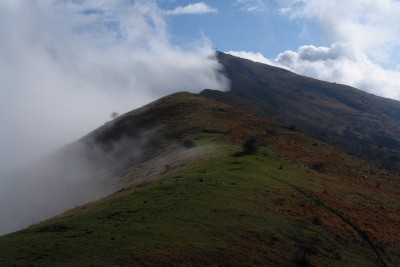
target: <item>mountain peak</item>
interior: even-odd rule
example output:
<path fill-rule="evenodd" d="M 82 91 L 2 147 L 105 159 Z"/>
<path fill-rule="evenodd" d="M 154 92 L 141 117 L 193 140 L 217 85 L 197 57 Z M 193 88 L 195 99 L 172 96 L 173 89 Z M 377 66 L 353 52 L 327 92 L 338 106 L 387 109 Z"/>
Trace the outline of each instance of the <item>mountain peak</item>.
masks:
<path fill-rule="evenodd" d="M 231 82 L 231 89 L 227 92 L 212 91 L 208 90 L 201 93 L 204 97 L 213 98 L 252 111 L 283 125 L 295 125 L 297 129 L 303 131 L 320 140 L 336 145 L 348 153 L 366 159 L 392 171 L 400 172 L 400 132 L 398 126 L 400 122 L 400 102 L 370 94 L 349 86 L 326 82 L 299 75 L 283 69 L 221 53 L 218 53 L 218 58 Z"/>

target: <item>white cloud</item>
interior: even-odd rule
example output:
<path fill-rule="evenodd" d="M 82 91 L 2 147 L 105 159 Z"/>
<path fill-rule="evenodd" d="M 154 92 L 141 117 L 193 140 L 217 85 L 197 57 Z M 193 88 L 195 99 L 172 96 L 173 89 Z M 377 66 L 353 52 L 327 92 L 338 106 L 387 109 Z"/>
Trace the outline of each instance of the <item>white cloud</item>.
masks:
<path fill-rule="evenodd" d="M 282 13 L 293 19 L 307 19 L 313 22 L 317 22 L 322 28 L 325 34 L 333 43 L 338 42 L 348 43 L 365 53 L 376 61 L 389 65 L 396 63 L 400 57 L 400 27 L 400 15 L 400 2 L 397 0 L 356 0 L 352 1 L 340 0 L 333 1 L 315 0 L 288 0 L 290 1 L 280 1 Z"/>
<path fill-rule="evenodd" d="M 214 13 L 218 12 L 218 10 L 209 6 L 203 2 L 198 2 L 200 3 L 191 4 L 184 6 L 179 6 L 172 10 L 165 10 L 163 13 L 166 15 L 176 15 L 193 14 L 197 14 Z"/>
<path fill-rule="evenodd" d="M 241 10 L 249 12 L 258 12 L 265 11 L 267 8 L 265 2 L 262 0 L 235 0 L 234 4 L 240 7 Z"/>
<path fill-rule="evenodd" d="M 352 47 L 340 43 L 336 43 L 329 47 L 302 46 L 296 51 L 286 51 L 278 55 L 274 62 L 277 64 L 285 66 L 297 73 L 323 80 L 345 84 L 379 95 L 400 100 L 400 87 L 398 83 L 400 79 L 400 72 L 396 71 L 386 70 L 370 61 L 365 53 Z"/>
<path fill-rule="evenodd" d="M 303 22 L 306 27 L 314 23 L 322 29 L 322 33 L 333 45 L 329 47 L 302 46 L 296 51 L 286 51 L 280 54 L 275 60 L 276 64 L 282 64 L 298 73 L 325 80 L 348 84 L 375 94 L 400 100 L 400 86 L 398 82 L 400 78 L 400 73 L 397 67 L 400 56 L 400 26 L 400 15 L 400 2 L 396 0 L 383 0 L 379 1 L 369 0 L 356 0 L 352 1 L 338 0 L 334 1 L 312 0 L 286 0 L 279 1 L 281 13 L 291 19 Z"/>
<path fill-rule="evenodd" d="M 224 53 L 230 54 L 234 56 L 246 59 L 252 60 L 252 61 L 266 64 L 273 65 L 274 63 L 270 60 L 265 57 L 259 52 L 240 51 L 228 51 Z"/>
<path fill-rule="evenodd" d="M 220 66 L 214 58 L 209 57 L 212 53 L 211 45 L 205 40 L 201 40 L 188 51 L 170 43 L 166 23 L 155 1 L 115 1 L 95 0 L 69 1 L 47 0 L 39 1 L 9 0 L 0 2 L 0 119 L 2 123 L 0 145 L 0 175 L 6 169 L 38 156 L 79 137 L 108 120 L 110 112 L 125 112 L 169 93 L 183 90 L 197 92 L 205 88 L 225 89 L 228 82 L 219 74 Z"/>

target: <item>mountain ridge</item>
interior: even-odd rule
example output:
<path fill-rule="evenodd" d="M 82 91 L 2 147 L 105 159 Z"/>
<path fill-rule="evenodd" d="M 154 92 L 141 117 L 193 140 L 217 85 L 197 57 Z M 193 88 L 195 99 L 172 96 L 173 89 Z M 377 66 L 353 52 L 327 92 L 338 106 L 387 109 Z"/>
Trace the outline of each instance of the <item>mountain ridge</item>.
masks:
<path fill-rule="evenodd" d="M 256 113 L 273 120 L 280 124 L 288 126 L 295 126 L 298 130 L 303 131 L 318 139 L 335 145 L 351 154 L 365 159 L 393 171 L 400 172 L 400 127 L 400 102 L 394 100 L 376 96 L 349 86 L 326 82 L 293 73 L 287 70 L 239 58 L 219 52 L 217 55 L 220 62 L 224 67 L 226 76 L 231 80 L 231 90 L 226 92 L 205 90 L 199 94 L 203 96 L 225 102 Z"/>

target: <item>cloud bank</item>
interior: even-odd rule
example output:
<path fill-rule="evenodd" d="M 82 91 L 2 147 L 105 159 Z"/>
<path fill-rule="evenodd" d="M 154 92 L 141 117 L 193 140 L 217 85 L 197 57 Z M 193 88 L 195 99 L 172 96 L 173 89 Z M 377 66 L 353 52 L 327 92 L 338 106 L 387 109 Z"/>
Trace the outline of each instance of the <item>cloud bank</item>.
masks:
<path fill-rule="evenodd" d="M 323 80 L 345 84 L 358 88 L 377 95 L 400 100 L 400 86 L 398 82 L 400 79 L 400 72 L 391 70 L 387 70 L 369 60 L 368 56 L 364 53 L 356 49 L 340 43 L 336 43 L 329 47 L 302 46 L 296 51 L 286 51 L 278 55 L 274 61 L 275 65 L 285 67 L 297 73 Z"/>
<path fill-rule="evenodd" d="M 398 64 L 392 61 L 393 58 L 399 58 L 400 54 L 400 38 L 400 27 L 397 26 L 400 24 L 400 2 L 397 0 L 382 0 L 378 1 L 370 0 L 360 0 L 352 1 L 338 0 L 334 1 L 312 0 L 289 0 L 280 2 L 282 14 L 294 20 L 302 19 L 313 23 L 317 23 L 322 29 L 324 34 L 332 43 L 341 42 L 349 44 L 364 52 L 375 61 L 381 62 L 383 64 Z"/>
<path fill-rule="evenodd" d="M 334 1 L 312 0 L 287 0 L 283 1 L 275 1 L 278 5 L 280 14 L 303 25 L 306 29 L 310 27 L 317 27 L 321 34 L 331 45 L 327 47 L 323 46 L 303 45 L 295 51 L 290 50 L 282 52 L 273 59 L 267 59 L 259 53 L 238 51 L 229 51 L 230 54 L 256 61 L 285 68 L 300 74 L 323 80 L 350 85 L 377 95 L 400 100 L 400 70 L 398 60 L 400 56 L 400 22 L 400 2 L 395 0 L 384 0 L 380 1 L 366 0 L 349 1 L 339 0 Z"/>
<path fill-rule="evenodd" d="M 220 66 L 212 56 L 211 46 L 207 40 L 200 40 L 189 49 L 171 44 L 167 25 L 163 13 L 155 1 L 114 1 L 96 0 L 68 1 L 46 0 L 36 1 L 14 0 L 0 1 L 0 119 L 2 123 L 0 145 L 0 182 L 3 173 L 75 139 L 107 121 L 111 112 L 125 112 L 169 93 L 182 90 L 196 92 L 204 88 L 227 89 L 227 80 L 219 73 Z"/>

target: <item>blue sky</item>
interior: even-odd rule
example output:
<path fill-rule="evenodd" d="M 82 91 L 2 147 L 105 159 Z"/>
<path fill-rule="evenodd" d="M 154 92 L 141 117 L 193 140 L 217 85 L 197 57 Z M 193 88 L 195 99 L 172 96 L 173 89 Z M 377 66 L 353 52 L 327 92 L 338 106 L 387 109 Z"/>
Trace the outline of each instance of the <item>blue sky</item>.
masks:
<path fill-rule="evenodd" d="M 168 94 L 179 91 L 198 92 L 205 88 L 229 90 L 229 82 L 220 72 L 222 66 L 211 56 L 215 49 L 238 56 L 288 69 L 297 73 L 328 81 L 347 84 L 374 94 L 399 100 L 400 94 L 400 4 L 398 0 L 227 0 L 201 1 L 189 0 L 1 0 L 0 6 L 0 116 L 3 137 L 0 141 L 0 176 L 4 169 L 11 168 L 18 162 L 26 162 L 74 140 L 106 122 L 111 112 L 124 113 Z"/>
<path fill-rule="evenodd" d="M 196 3 L 203 3 L 213 9 L 218 11 L 200 14 L 189 14 L 177 16 L 170 16 L 167 20 L 169 24 L 172 35 L 173 41 L 180 45 L 184 45 L 193 41 L 199 38 L 203 35 L 209 38 L 215 48 L 222 51 L 236 50 L 255 51 L 260 52 L 268 57 L 274 57 L 280 52 L 291 49 L 296 49 L 302 45 L 313 43 L 319 45 L 325 45 L 329 44 L 322 38 L 315 25 L 308 24 L 303 21 L 294 21 L 281 14 L 279 10 L 280 6 L 274 1 L 240 1 L 242 2 L 224 0 L 226 1 L 205 1 Z M 173 9 L 177 6 L 183 6 L 192 4 L 197 2 L 189 1 L 160 2 L 160 6 L 169 9 Z M 303 31 L 307 25 L 307 34 Z"/>

